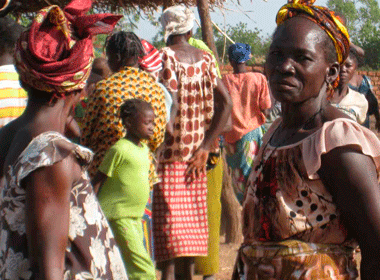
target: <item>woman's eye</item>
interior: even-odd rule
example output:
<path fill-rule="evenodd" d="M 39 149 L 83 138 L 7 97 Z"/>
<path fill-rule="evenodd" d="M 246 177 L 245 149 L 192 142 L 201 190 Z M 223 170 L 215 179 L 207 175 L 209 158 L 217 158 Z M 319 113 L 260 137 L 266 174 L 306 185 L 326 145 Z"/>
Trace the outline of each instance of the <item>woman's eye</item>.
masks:
<path fill-rule="evenodd" d="M 297 59 L 300 61 L 310 60 L 310 58 L 304 55 L 300 55 L 296 57 L 298 58 Z"/>

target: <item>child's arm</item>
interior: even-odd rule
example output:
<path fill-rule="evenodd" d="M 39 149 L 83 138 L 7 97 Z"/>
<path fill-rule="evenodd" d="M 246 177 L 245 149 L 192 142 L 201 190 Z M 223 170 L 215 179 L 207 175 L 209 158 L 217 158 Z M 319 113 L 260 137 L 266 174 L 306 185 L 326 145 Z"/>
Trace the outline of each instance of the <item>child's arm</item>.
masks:
<path fill-rule="evenodd" d="M 95 194 L 99 194 L 98 193 L 104 182 L 107 178 L 107 175 L 105 174 L 100 171 L 98 171 L 94 177 L 91 182 L 94 190 Z"/>

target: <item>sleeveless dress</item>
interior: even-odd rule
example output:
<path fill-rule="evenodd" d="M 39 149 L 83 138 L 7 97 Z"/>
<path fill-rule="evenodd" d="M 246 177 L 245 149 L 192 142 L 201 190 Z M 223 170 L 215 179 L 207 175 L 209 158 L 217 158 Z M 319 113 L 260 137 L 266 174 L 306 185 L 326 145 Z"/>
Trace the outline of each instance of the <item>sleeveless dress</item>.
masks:
<path fill-rule="evenodd" d="M 0 279 L 14 280 L 19 279 L 35 279 L 36 275 L 31 269 L 28 258 L 28 242 L 26 232 L 25 212 L 26 192 L 21 185 L 21 181 L 38 168 L 50 166 L 74 154 L 82 168 L 82 177 L 72 185 L 70 199 L 70 219 L 69 232 L 65 258 L 64 280 L 91 279 L 109 280 L 114 279 L 128 279 L 120 254 L 107 221 L 101 209 L 94 193 L 86 170 L 92 158 L 92 152 L 84 147 L 74 144 L 57 132 L 50 131 L 41 134 L 33 139 L 19 157 L 13 166 L 9 166 L 6 175 L 6 184 L 0 195 Z"/>
<path fill-rule="evenodd" d="M 378 178 L 380 169 L 380 142 L 374 133 L 352 120 L 341 118 L 327 122 L 318 130 L 304 139 L 296 143 L 276 148 L 269 144 L 271 137 L 281 122 L 281 118 L 276 121 L 264 137 L 264 145 L 261 149 L 252 167 L 255 183 L 247 189 L 243 206 L 243 228 L 244 242 L 240 250 L 240 272 L 245 275 L 247 279 L 347 279 L 356 279 L 357 275 L 356 265 L 353 258 L 356 242 L 348 233 L 342 221 L 341 216 L 331 195 L 327 190 L 317 173 L 321 165 L 321 155 L 327 153 L 335 148 L 351 145 L 359 147 L 362 153 L 372 158 L 376 167 Z"/>

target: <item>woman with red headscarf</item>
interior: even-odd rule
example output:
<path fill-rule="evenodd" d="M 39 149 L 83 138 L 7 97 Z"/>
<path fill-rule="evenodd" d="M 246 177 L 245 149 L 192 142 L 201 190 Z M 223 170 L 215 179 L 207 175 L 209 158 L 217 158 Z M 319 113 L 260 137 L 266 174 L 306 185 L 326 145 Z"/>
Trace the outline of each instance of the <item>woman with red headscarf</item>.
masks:
<path fill-rule="evenodd" d="M 0 153 L 6 154 L 4 169 L 6 180 L 0 199 L 1 216 L 0 221 L 1 238 L 0 257 L 0 279 L 128 279 L 122 261 L 120 254 L 106 219 L 101 210 L 89 180 L 86 170 L 92 157 L 92 151 L 73 143 L 63 136 L 73 117 L 74 109 L 90 73 L 93 56 L 92 35 L 111 31 L 120 17 L 112 15 L 84 15 L 91 7 L 91 0 L 74 0 L 62 10 L 57 5 L 50 6 L 38 12 L 28 31 L 24 32 L 18 42 L 15 55 L 17 68 L 22 83 L 28 92 L 29 100 L 25 111 L 22 116 L 10 124 L 11 128 L 6 135 L 0 131 Z M 9 142 L 3 141 L 7 137 Z"/>

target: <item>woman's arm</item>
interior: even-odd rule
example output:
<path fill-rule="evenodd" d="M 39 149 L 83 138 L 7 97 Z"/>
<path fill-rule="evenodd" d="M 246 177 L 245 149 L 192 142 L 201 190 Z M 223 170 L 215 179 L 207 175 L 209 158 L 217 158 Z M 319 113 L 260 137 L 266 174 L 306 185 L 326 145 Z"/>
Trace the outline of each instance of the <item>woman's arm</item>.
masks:
<path fill-rule="evenodd" d="M 213 142 L 221 133 L 227 122 L 231 112 L 232 106 L 232 102 L 228 92 L 221 79 L 217 78 L 217 85 L 214 90 L 214 100 L 216 109 L 209 128 L 206 132 L 204 140 L 202 144 L 194 154 L 189 161 L 189 165 L 187 171 L 187 173 L 192 175 L 194 177 L 199 176 L 200 173 L 206 173 L 206 164 L 208 156 L 209 151 L 212 146 Z"/>
<path fill-rule="evenodd" d="M 91 182 L 95 193 L 98 194 L 103 184 L 107 178 L 107 175 L 103 173 L 100 171 L 98 171 L 95 175 Z"/>
<path fill-rule="evenodd" d="M 380 211 L 380 191 L 375 164 L 369 156 L 364 155 L 356 148 L 352 146 L 350 147 L 343 147 L 334 149 L 321 157 L 322 162 L 322 166 L 318 173 L 327 188 L 333 196 L 338 208 L 349 231 L 357 240 L 361 249 L 362 258 L 361 265 L 361 280 L 380 279 Z"/>
<path fill-rule="evenodd" d="M 28 250 L 30 263 L 32 268 L 38 275 L 36 279 L 62 280 L 65 263 L 65 252 L 68 240 L 70 212 L 70 194 L 73 183 L 80 175 L 80 168 L 73 157 L 71 156 L 51 166 L 43 167 L 31 173 L 22 183 L 26 190 L 26 229 L 28 244 Z"/>

